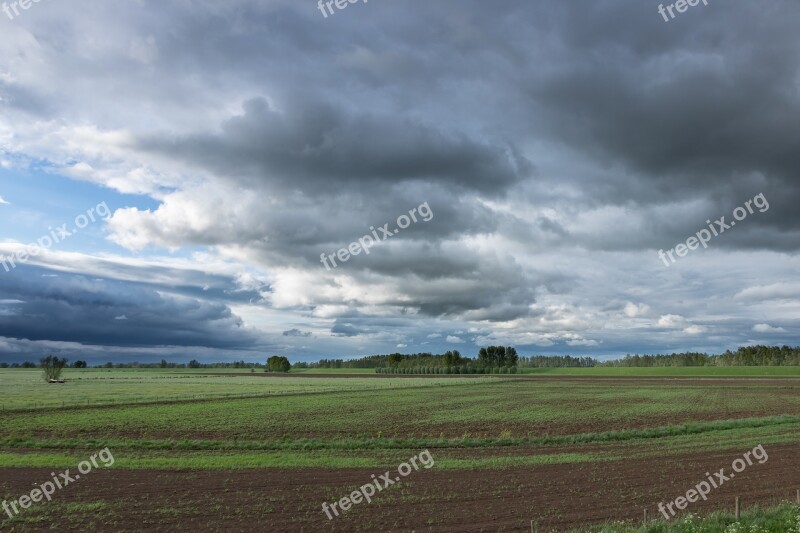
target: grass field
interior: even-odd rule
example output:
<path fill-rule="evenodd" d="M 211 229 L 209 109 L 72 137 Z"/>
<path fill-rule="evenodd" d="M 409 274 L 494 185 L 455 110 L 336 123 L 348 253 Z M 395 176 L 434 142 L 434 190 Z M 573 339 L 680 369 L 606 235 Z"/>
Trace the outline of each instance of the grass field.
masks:
<path fill-rule="evenodd" d="M 348 369 L 344 368 L 334 369 L 323 369 L 314 368 L 310 369 L 292 369 L 291 374 L 375 374 L 375 369 Z"/>
<path fill-rule="evenodd" d="M 71 468 L 106 446 L 115 456 L 114 468 L 90 474 L 92 479 L 58 493 L 54 502 L 34 507 L 12 519 L 0 514 L 0 530 L 35 531 L 51 522 L 91 524 L 100 529 L 126 530 L 126 523 L 146 523 L 163 530 L 178 525 L 205 529 L 250 528 L 267 523 L 273 531 L 334 530 L 529 531 L 531 519 L 554 531 L 618 520 L 634 521 L 647 508 L 655 518 L 657 504 L 685 492 L 708 472 L 731 464 L 731 458 L 762 444 L 771 457 L 690 510 L 702 514 L 729 508 L 732 495 L 745 495 L 749 504 L 770 505 L 792 496 L 800 484 L 800 383 L 791 372 L 714 374 L 707 371 L 677 375 L 633 369 L 577 369 L 520 376 L 410 377 L 315 375 L 268 376 L 262 373 L 185 370 L 92 370 L 69 370 L 65 385 L 44 384 L 37 371 L 0 370 L 0 488 L 0 498 L 15 500 L 55 469 Z M 373 475 L 392 469 L 427 448 L 436 460 L 435 468 L 414 473 L 369 505 L 361 505 L 331 523 L 320 510 L 320 504 L 347 495 Z M 166 490 L 156 512 L 140 502 Z M 502 510 L 478 505 L 480 501 L 506 501 Z M 209 486 L 209 494 L 191 487 Z"/>
<path fill-rule="evenodd" d="M 564 368 L 524 368 L 518 371 L 522 374 L 544 374 L 554 376 L 612 377 L 796 377 L 800 378 L 800 367 L 762 366 L 760 367 L 658 367 L 644 368 L 622 367 Z"/>
<path fill-rule="evenodd" d="M 327 379 L 316 383 L 300 377 L 271 378 L 262 371 L 253 373 L 248 370 L 216 369 L 208 371 L 181 369 L 89 369 L 85 370 L 69 369 L 64 372 L 65 384 L 48 384 L 42 381 L 40 370 L 0 369 L 0 410 L 31 409 L 46 407 L 61 407 L 207 399 L 243 396 L 258 397 L 274 395 L 386 389 L 427 386 L 453 385 L 459 382 L 474 382 L 467 377 L 454 381 L 446 378 L 430 379 L 425 377 L 407 378 L 391 378 L 382 380 L 364 379 Z"/>
<path fill-rule="evenodd" d="M 762 366 L 746 367 L 739 366 L 735 367 L 644 367 L 640 368 L 626 367 L 559 368 L 519 368 L 519 374 L 540 374 L 558 376 L 613 377 L 747 377 L 800 377 L 800 367 L 784 366 Z M 292 369 L 291 374 L 375 374 L 374 369 L 346 369 Z M 233 372 L 232 368 L 224 371 Z"/>

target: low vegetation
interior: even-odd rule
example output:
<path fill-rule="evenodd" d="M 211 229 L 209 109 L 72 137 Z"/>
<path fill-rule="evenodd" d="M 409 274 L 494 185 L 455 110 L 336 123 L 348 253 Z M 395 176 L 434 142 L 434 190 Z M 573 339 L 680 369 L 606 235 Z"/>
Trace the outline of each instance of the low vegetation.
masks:
<path fill-rule="evenodd" d="M 671 522 L 666 522 L 662 520 L 654 520 L 645 525 L 636 525 L 624 522 L 617 522 L 593 528 L 585 528 L 581 530 L 599 533 L 773 533 L 777 532 L 788 533 L 800 533 L 800 506 L 788 502 L 780 505 L 763 508 L 755 507 L 742 513 L 739 519 L 729 512 L 716 512 L 706 517 L 699 517 L 691 514 Z"/>
<path fill-rule="evenodd" d="M 43 373 L 43 377 L 46 382 L 56 382 L 60 380 L 63 370 L 67 365 L 67 359 L 50 355 L 41 359 L 41 366 Z"/>
<path fill-rule="evenodd" d="M 721 533 L 792 531 L 795 507 L 754 508 L 794 494 L 800 462 L 795 453 L 800 437 L 800 366 L 592 366 L 577 358 L 533 360 L 515 356 L 513 349 L 487 349 L 471 359 L 453 351 L 437 356 L 375 356 L 382 366 L 362 369 L 287 368 L 288 360 L 278 355 L 258 367 L 289 375 L 242 372 L 247 366 L 216 368 L 198 364 L 190 368 L 86 369 L 61 367 L 67 383 L 56 387 L 42 384 L 38 370 L 0 370 L 0 498 L 17 497 L 32 483 L 22 472 L 74 467 L 91 450 L 110 447 L 118 461 L 107 479 L 99 474 L 65 499 L 8 521 L 0 516 L 0 530 L 35 530 L 46 508 L 47 521 L 67 520 L 77 504 L 95 508 L 96 530 L 124 528 L 124 519 L 157 524 L 146 506 L 117 506 L 117 487 L 132 491 L 134 501 L 148 495 L 135 489 L 160 479 L 169 487 L 192 483 L 217 483 L 214 501 L 184 494 L 163 505 L 175 521 L 203 519 L 218 529 L 238 524 L 239 517 L 218 510 L 235 509 L 278 530 L 315 530 L 325 526 L 319 503 L 348 493 L 349 487 L 397 465 L 422 449 L 430 449 L 437 467 L 337 521 L 337 530 L 456 530 L 481 521 L 480 512 L 462 502 L 465 492 L 480 501 L 503 501 L 509 512 L 496 515 L 487 530 L 527 530 L 534 519 L 545 529 L 566 530 L 580 523 L 599 524 L 583 531 L 658 532 L 717 531 Z M 728 456 L 760 444 L 771 453 L 769 461 L 739 478 L 731 488 L 748 498 L 741 520 L 711 511 L 730 508 L 731 494 L 714 494 L 700 517 L 683 517 L 667 523 L 657 520 L 656 503 L 693 485 L 704 472 L 730 464 Z M 640 514 L 649 507 L 649 523 L 600 522 Z M 417 371 L 431 376 L 402 376 Z"/>
<path fill-rule="evenodd" d="M 291 365 L 287 357 L 280 356 L 272 356 L 268 358 L 267 363 L 266 372 L 281 372 L 286 373 L 290 371 Z"/>

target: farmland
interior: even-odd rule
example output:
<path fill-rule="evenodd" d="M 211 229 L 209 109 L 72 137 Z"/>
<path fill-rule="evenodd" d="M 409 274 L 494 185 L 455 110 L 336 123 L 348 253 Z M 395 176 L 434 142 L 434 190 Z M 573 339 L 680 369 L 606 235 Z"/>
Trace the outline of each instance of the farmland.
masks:
<path fill-rule="evenodd" d="M 730 507 L 734 496 L 742 496 L 747 506 L 772 504 L 793 496 L 800 483 L 800 381 L 784 368 L 738 369 L 730 373 L 698 369 L 669 373 L 659 369 L 576 369 L 509 376 L 378 376 L 361 372 L 306 372 L 277 377 L 261 373 L 196 370 L 67 370 L 65 385 L 45 385 L 36 371 L 0 369 L 0 498 L 16 499 L 55 469 L 71 468 L 101 448 L 109 447 L 116 463 L 57 493 L 51 502 L 34 505 L 15 518 L 0 517 L 0 529 L 14 531 L 46 530 L 55 522 L 60 528 L 133 530 L 142 525 L 160 529 L 188 528 L 293 531 L 342 530 L 529 531 L 532 519 L 544 530 L 565 530 L 618 520 L 640 520 L 645 508 L 655 518 L 658 502 L 671 500 L 759 443 L 769 452 L 769 461 L 757 464 L 689 510 L 702 514 Z M 426 448 L 433 454 L 435 467 L 415 472 L 368 504 L 363 503 L 330 522 L 320 509 L 323 502 L 334 502 L 370 480 L 370 476 L 390 470 Z"/>

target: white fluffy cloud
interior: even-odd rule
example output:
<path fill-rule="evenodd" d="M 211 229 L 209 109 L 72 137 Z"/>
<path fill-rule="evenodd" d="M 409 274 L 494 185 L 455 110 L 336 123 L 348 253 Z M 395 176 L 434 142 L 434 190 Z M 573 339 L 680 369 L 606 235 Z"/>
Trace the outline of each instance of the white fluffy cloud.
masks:
<path fill-rule="evenodd" d="M 753 326 L 752 331 L 760 333 L 782 333 L 786 331 L 783 327 L 774 327 L 768 324 L 763 323 L 761 324 L 757 324 Z"/>
<path fill-rule="evenodd" d="M 300 350 L 307 342 L 315 353 L 368 353 L 397 348 L 419 349 L 416 338 L 442 351 L 452 344 L 511 343 L 525 350 L 619 354 L 670 349 L 724 350 L 746 342 L 748 329 L 788 343 L 797 341 L 800 304 L 796 163 L 798 103 L 794 95 L 800 67 L 780 50 L 795 50 L 800 39 L 791 25 L 800 8 L 786 1 L 768 13 L 745 3 L 699 29 L 687 25 L 654 42 L 646 20 L 622 1 L 602 2 L 590 9 L 566 4 L 510 2 L 518 26 L 508 27 L 488 3 L 445 1 L 420 4 L 413 11 L 389 2 L 320 29 L 316 7 L 285 0 L 170 3 L 155 7 L 139 2 L 75 0 L 26 13 L 25 24 L 9 25 L 0 49 L 0 171 L 38 169 L 66 188 L 91 186 L 148 199 L 148 207 L 124 205 L 103 228 L 118 255 L 99 254 L 92 246 L 44 255 L 30 265 L 48 271 L 139 284 L 197 299 L 201 306 L 255 331 L 252 343 Z M 759 192 L 764 192 L 772 207 L 668 268 L 659 260 L 657 250 L 669 248 Z M 320 254 L 335 252 L 426 201 L 436 215 L 430 222 L 418 223 L 329 272 L 319 263 Z M 720 132 L 719 116 L 744 117 Z M 0 196 L 4 214 L 19 204 L 15 188 L 12 206 Z M 197 46 L 198 34 L 216 46 Z M 420 20 L 432 27 L 420 33 Z"/>

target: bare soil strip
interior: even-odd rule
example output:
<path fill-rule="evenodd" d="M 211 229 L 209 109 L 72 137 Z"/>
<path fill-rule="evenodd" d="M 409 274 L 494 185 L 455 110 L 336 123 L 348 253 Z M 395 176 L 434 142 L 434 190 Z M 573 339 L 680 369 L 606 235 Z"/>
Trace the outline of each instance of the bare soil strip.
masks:
<path fill-rule="evenodd" d="M 499 470 L 419 470 L 378 495 L 371 504 L 363 503 L 330 522 L 321 510 L 321 502 L 339 499 L 381 472 L 368 469 L 277 469 L 222 471 L 169 471 L 119 470 L 99 471 L 55 494 L 56 505 L 36 504 L 46 511 L 40 523 L 14 524 L 15 531 L 46 531 L 55 525 L 60 531 L 156 531 L 435 531 L 439 532 L 530 531 L 531 520 L 537 520 L 540 531 L 563 531 L 572 527 L 618 519 L 640 520 L 645 507 L 651 516 L 658 514 L 657 503 L 674 500 L 706 477 L 705 472 L 730 471 L 731 462 L 746 450 L 726 452 L 570 465 L 547 465 Z M 717 509 L 732 509 L 735 496 L 741 496 L 743 505 L 768 504 L 792 498 L 800 484 L 800 457 L 796 445 L 766 446 L 770 459 L 764 464 L 754 464 L 710 494 L 708 502 L 692 503 L 688 511 L 704 514 Z M 0 493 L 21 495 L 29 491 L 34 482 L 49 479 L 50 469 L 0 469 Z M 105 502 L 101 510 L 81 512 L 64 504 Z"/>

